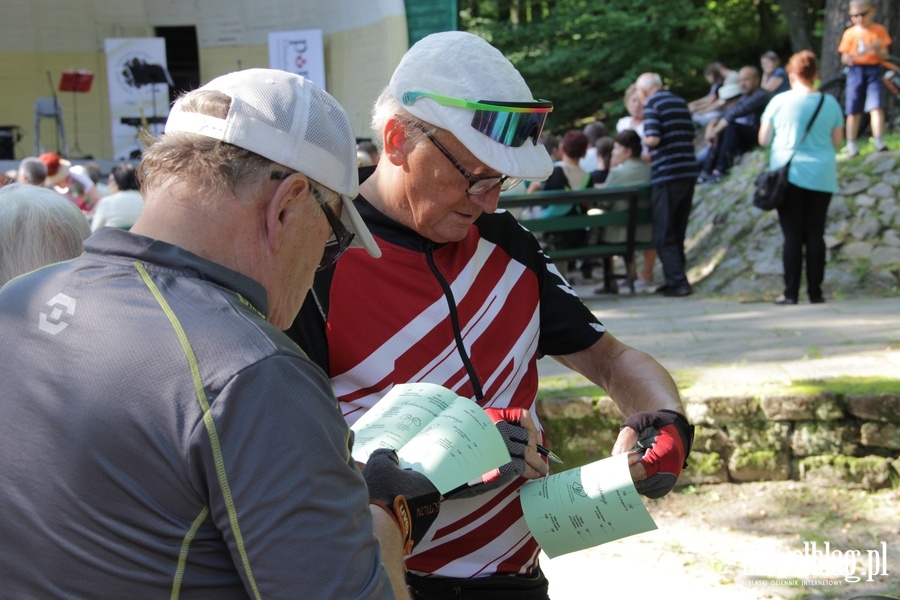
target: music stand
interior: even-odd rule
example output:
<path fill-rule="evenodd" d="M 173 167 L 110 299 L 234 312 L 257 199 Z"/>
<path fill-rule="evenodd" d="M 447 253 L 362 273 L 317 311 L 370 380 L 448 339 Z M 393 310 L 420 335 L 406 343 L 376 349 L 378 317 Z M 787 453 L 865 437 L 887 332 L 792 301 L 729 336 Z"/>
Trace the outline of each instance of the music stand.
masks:
<path fill-rule="evenodd" d="M 72 92 L 73 104 L 73 112 L 75 139 L 73 150 L 78 152 L 79 155 L 83 154 L 79 145 L 77 119 L 77 97 L 78 93 L 86 93 L 90 91 L 94 75 L 91 71 L 84 70 L 72 71 L 62 71 L 59 87 L 59 91 L 64 92 Z"/>
<path fill-rule="evenodd" d="M 125 65 L 126 69 L 130 72 L 132 81 L 135 86 L 139 88 L 145 85 L 151 85 L 153 108 L 153 119 L 158 121 L 156 98 L 156 85 L 161 84 L 174 85 L 168 72 L 161 64 L 149 64 L 138 59 L 134 59 Z"/>

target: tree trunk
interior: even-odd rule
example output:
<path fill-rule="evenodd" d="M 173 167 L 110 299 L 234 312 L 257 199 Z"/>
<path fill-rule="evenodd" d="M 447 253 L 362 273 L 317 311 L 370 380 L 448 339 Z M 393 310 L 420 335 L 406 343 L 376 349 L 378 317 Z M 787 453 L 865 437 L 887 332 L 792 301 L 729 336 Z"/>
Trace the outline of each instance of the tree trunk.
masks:
<path fill-rule="evenodd" d="M 895 0 L 873 0 L 873 5 L 876 6 L 875 20 L 886 27 L 893 41 L 890 49 L 890 53 L 896 56 L 900 56 L 900 4 Z"/>
<path fill-rule="evenodd" d="M 837 50 L 842 35 L 849 23 L 848 13 L 849 5 L 849 0 L 827 0 L 823 25 L 824 32 L 822 50 L 820 54 L 820 76 L 823 83 L 840 76 L 842 68 L 839 54 Z"/>
<path fill-rule="evenodd" d="M 813 46 L 808 23 L 806 3 L 802 0 L 777 0 L 787 23 L 791 46 L 792 54 L 805 49 L 813 50 Z"/>

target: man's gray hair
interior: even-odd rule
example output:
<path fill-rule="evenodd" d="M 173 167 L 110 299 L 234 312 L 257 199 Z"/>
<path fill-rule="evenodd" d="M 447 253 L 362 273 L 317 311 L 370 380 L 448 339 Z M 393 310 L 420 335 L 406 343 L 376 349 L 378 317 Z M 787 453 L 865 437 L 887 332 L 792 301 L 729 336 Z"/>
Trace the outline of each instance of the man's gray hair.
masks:
<path fill-rule="evenodd" d="M 640 75 L 636 81 L 636 87 L 644 92 L 649 93 L 662 89 L 663 85 L 661 77 L 656 73 L 645 73 Z"/>
<path fill-rule="evenodd" d="M 376 101 L 372 111 L 371 127 L 377 143 L 381 147 L 385 128 L 390 120 L 395 118 L 407 125 L 414 123 L 421 123 L 426 126 L 430 133 L 438 130 L 433 126 L 422 122 L 407 111 L 386 86 Z M 426 134 L 416 127 L 407 127 L 406 138 L 416 144 L 423 142 Z"/>
<path fill-rule="evenodd" d="M 43 184 L 46 179 L 48 174 L 46 165 L 37 157 L 28 157 L 21 160 L 18 167 L 17 180 L 22 183 L 27 183 L 39 186 Z"/>
<path fill-rule="evenodd" d="M 83 241 L 91 234 L 89 224 L 85 216 L 75 204 L 60 194 L 50 189 L 22 183 L 15 183 L 0 187 L 0 286 L 17 276 L 50 264 L 74 258 L 83 253 Z"/>
<path fill-rule="evenodd" d="M 175 132 L 160 136 L 144 151 L 138 172 L 141 191 L 146 194 L 155 188 L 182 187 L 187 195 L 198 197 L 214 197 L 226 192 L 236 195 L 239 187 L 251 190 L 261 189 L 264 182 L 270 179 L 271 171 L 280 170 L 274 162 L 255 153 L 231 144 L 223 143 L 213 138 L 193 133 Z M 219 91 L 199 89 L 187 93 L 178 100 L 182 110 L 223 118 L 227 115 L 231 101 L 230 97 Z M 239 197 L 243 202 L 250 199 Z"/>

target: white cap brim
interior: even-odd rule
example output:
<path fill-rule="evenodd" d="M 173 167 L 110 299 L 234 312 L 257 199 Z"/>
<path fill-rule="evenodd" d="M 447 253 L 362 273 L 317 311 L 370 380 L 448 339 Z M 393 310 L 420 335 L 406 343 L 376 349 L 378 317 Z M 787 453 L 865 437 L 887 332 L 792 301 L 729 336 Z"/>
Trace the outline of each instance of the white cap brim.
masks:
<path fill-rule="evenodd" d="M 350 246 L 352 247 L 364 248 L 373 258 L 380 258 L 382 253 L 374 238 L 371 234 L 361 216 L 355 206 L 353 199 L 346 196 L 341 196 L 343 203 L 343 208 L 341 218 L 342 223 L 352 232 L 356 234 Z"/>

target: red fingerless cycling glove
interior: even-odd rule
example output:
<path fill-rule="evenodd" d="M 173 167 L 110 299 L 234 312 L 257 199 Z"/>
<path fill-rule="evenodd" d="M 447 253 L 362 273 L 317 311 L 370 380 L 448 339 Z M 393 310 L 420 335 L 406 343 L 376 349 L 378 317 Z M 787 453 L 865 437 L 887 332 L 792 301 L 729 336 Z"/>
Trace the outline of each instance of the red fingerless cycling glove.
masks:
<path fill-rule="evenodd" d="M 645 480 L 634 482 L 638 492 L 650 498 L 660 498 L 672 490 L 683 468 L 687 467 L 687 458 L 691 449 L 695 427 L 687 422 L 686 417 L 675 411 L 663 409 L 655 412 L 640 412 L 628 418 L 623 426 L 633 428 L 638 434 L 637 448 L 643 450 L 641 462 L 648 476 Z"/>

